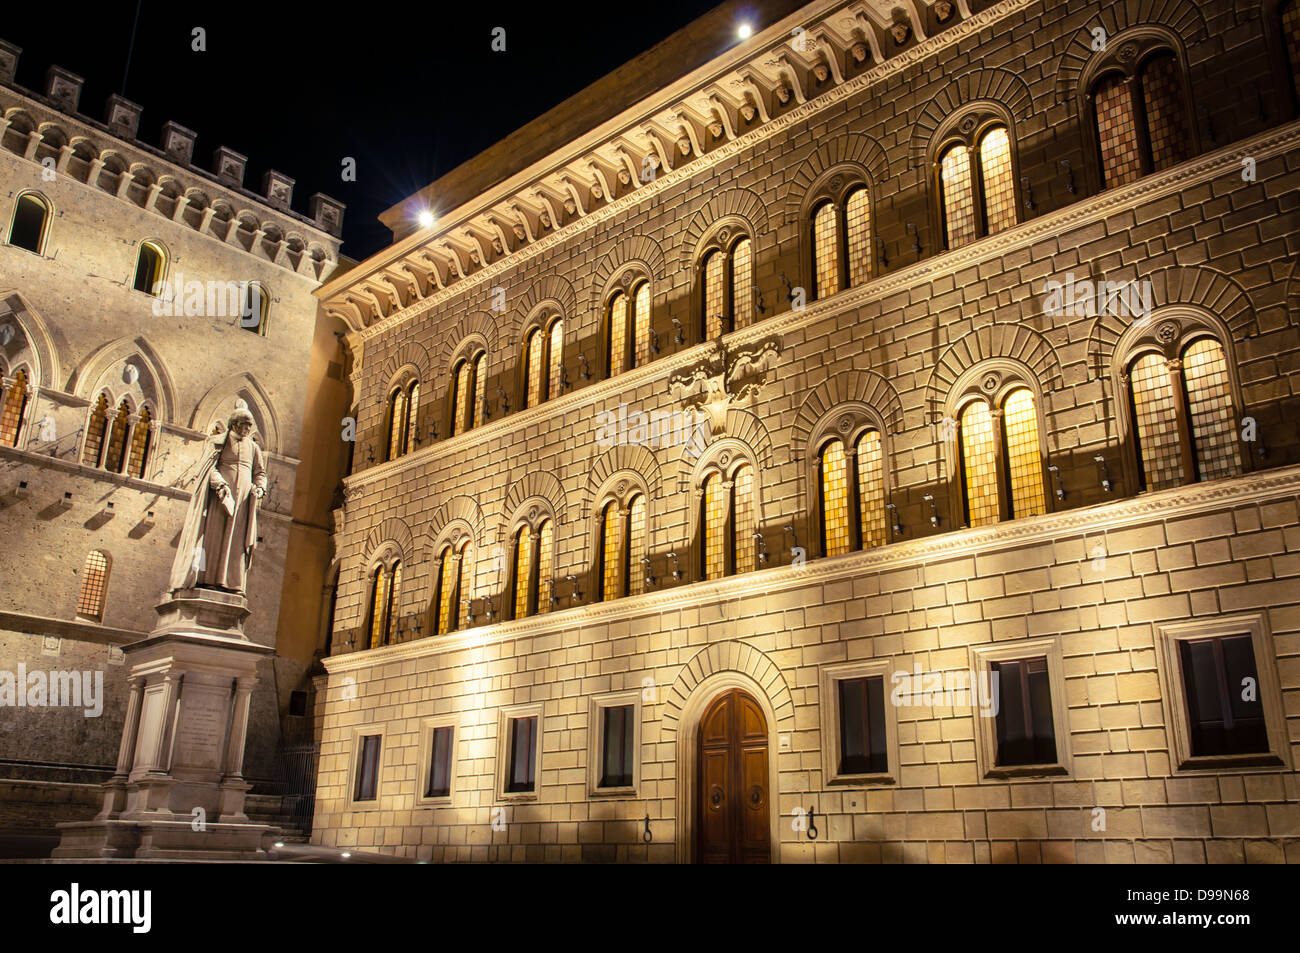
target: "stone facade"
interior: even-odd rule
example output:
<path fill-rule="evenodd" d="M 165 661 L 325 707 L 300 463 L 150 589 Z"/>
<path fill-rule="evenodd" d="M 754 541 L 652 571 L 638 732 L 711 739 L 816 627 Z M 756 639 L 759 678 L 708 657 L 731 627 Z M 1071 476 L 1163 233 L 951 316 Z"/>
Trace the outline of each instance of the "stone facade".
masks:
<path fill-rule="evenodd" d="M 908 28 L 831 3 L 811 4 L 691 76 L 526 170 L 503 169 L 496 185 L 425 230 L 395 229 L 400 241 L 318 292 L 327 311 L 349 322 L 358 445 L 336 536 L 338 581 L 327 689 L 317 699 L 322 746 L 313 841 L 435 860 L 684 861 L 695 858 L 698 724 L 705 705 L 723 689 L 743 688 L 763 707 L 769 737 L 771 858 L 786 861 L 1300 861 L 1300 784 L 1293 768 L 1300 683 L 1300 436 L 1297 432 L 1300 136 L 1277 5 L 1005 2 L 920 5 Z M 966 671 L 1017 645 L 1050 659 L 1061 746 L 1059 770 L 1007 777 L 991 769 L 985 723 L 969 707 L 923 704 L 895 709 L 886 776 L 862 783 L 835 778 L 829 684 L 855 664 L 881 663 L 881 673 Z M 1145 333 L 1172 340 L 1210 332 L 1226 352 L 1234 430 L 1252 425 L 1256 439 L 1240 441 L 1235 476 L 1143 492 L 1124 368 Z M 1194 93 L 1186 107 L 1192 157 L 1104 190 L 1085 96 L 1098 24 L 1120 51 L 1131 37 L 1166 36 Z M 983 526 L 965 526 L 956 443 L 942 434 L 965 386 L 1019 374 L 1036 396 L 1047 513 Z M 1184 756 L 1176 639 L 1217 626 L 1253 633 L 1272 750 L 1267 764 L 1207 768 Z M 816 441 L 858 412 L 876 421 L 885 438 L 888 544 L 833 557 L 821 556 Z M 968 115 L 998 115 L 1013 142 L 1015 226 L 945 251 L 935 151 Z M 815 283 L 809 214 L 820 189 L 839 175 L 871 189 L 870 280 L 795 308 L 791 301 Z M 701 479 L 728 458 L 755 469 L 759 569 L 718 580 L 700 580 Z M 757 314 L 718 341 L 702 341 L 701 248 L 722 223 L 752 237 Z M 649 500 L 646 592 L 598 603 L 598 511 L 619 482 L 637 485 Z M 713 440 L 703 449 L 599 445 L 601 413 L 676 411 L 691 377 L 719 379 Z M 721 134 L 693 132 L 674 163 L 652 145 L 657 174 L 616 185 L 609 143 L 642 142 L 662 111 L 695 116 L 696 90 L 742 90 L 719 98 Z M 648 364 L 604 380 L 607 302 L 626 274 L 650 281 L 656 354 Z M 618 692 L 638 700 L 637 783 L 616 797 L 593 789 L 595 700 Z M 539 615 L 509 619 L 513 534 L 522 521 L 553 520 L 555 606 Z M 1045 312 L 1044 285 L 1069 276 L 1146 283 L 1153 309 L 1146 318 Z M 523 339 L 546 310 L 564 317 L 564 392 L 523 411 Z M 430 635 L 441 555 L 456 535 L 469 540 L 471 620 L 450 634 Z M 503 710 L 539 713 L 538 787 L 523 799 L 502 790 Z M 452 370 L 475 350 L 487 352 L 487 422 L 451 438 Z M 403 570 L 396 638 L 370 648 L 371 574 L 399 559 Z M 419 379 L 418 448 L 386 462 L 393 386 Z M 424 798 L 430 728 L 456 726 L 451 795 Z M 359 737 L 383 736 L 376 798 L 355 799 Z M 579 153 L 594 156 L 569 209 L 555 184 L 574 178 Z M 784 46 L 797 26 L 822 39 L 806 56 Z"/>
<path fill-rule="evenodd" d="M 267 177 L 275 199 L 243 188 L 243 158 L 223 148 L 216 174 L 191 163 L 195 134 L 173 123 L 164 127 L 162 149 L 136 140 L 140 108 L 116 95 L 110 99 L 103 124 L 77 111 L 81 79 L 53 68 L 44 94 L 12 85 L 17 48 L 1 43 L 0 179 L 6 184 L 0 206 L 6 241 L 0 245 L 0 352 L 7 392 L 23 374 L 28 392 L 20 427 L 1 446 L 5 588 L 0 601 L 0 669 L 91 671 L 104 677 L 103 715 L 88 719 L 79 709 L 15 707 L 0 718 L 0 771 L 7 780 L 4 834 L 52 833 L 47 804 L 71 804 L 59 820 L 76 820 L 77 794 L 50 789 L 103 781 L 116 761 L 127 693 L 119 646 L 142 638 L 154 628 L 206 435 L 242 398 L 254 414 L 268 461 L 269 492 L 262 508 L 247 636 L 264 646 L 281 646 L 281 653 L 261 668 L 246 772 L 263 783 L 274 777 L 281 715 L 295 690 L 305 691 L 321 631 L 316 614 L 327 555 L 286 572 L 287 555 L 328 543 L 328 506 L 343 456 L 337 443 L 311 447 L 303 436 L 316 400 L 334 420 L 327 363 L 340 359 L 331 321 L 321 316 L 312 292 L 337 269 L 342 205 L 317 195 L 312 218 L 288 209 L 292 179 Z M 86 446 L 93 408 L 102 393 L 108 395 L 111 419 L 125 400 L 136 428 L 149 428 L 149 448 L 142 471 L 97 465 Z M 255 281 L 270 299 L 263 334 L 241 329 L 241 314 L 207 296 L 209 285 Z M 36 196 L 49 210 L 39 247 L 29 251 L 10 230 L 17 201 Z M 88 555 L 104 553 L 108 566 L 102 612 L 87 615 L 77 604 Z M 164 251 L 162 296 L 136 289 L 137 261 L 146 242 Z M 186 310 L 188 283 L 201 282 L 197 309 Z M 24 789 L 33 812 L 22 824 Z M 311 610 L 302 610 L 304 583 Z"/>

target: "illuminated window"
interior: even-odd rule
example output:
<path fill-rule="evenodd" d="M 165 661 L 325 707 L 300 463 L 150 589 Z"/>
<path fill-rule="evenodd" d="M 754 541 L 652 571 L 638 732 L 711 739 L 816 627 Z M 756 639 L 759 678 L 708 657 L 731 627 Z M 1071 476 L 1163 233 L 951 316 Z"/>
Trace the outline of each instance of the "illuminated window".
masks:
<path fill-rule="evenodd" d="M 1181 484 L 1185 479 L 1180 455 L 1179 424 L 1172 380 L 1165 358 L 1156 354 L 1147 354 L 1134 361 L 1129 370 L 1133 419 L 1135 423 L 1143 488 L 1150 491 Z"/>
<path fill-rule="evenodd" d="M 445 634 L 459 629 L 460 613 L 460 603 L 466 591 L 463 587 L 467 582 L 465 577 L 467 572 L 466 559 L 468 544 L 467 539 L 456 552 L 450 545 L 444 548 L 441 556 L 434 602 L 436 609 L 435 624 L 434 628 L 435 634 Z"/>
<path fill-rule="evenodd" d="M 753 279 L 752 244 L 749 238 L 742 238 L 733 246 L 731 260 L 733 304 L 732 308 L 734 329 L 748 326 L 753 321 Z"/>
<path fill-rule="evenodd" d="M 1287 59 L 1297 100 L 1300 101 L 1300 0 L 1291 0 L 1282 6 L 1281 13 L 1282 35 Z"/>
<path fill-rule="evenodd" d="M 142 479 L 145 477 L 148 455 L 150 451 L 152 418 L 148 407 L 142 409 L 139 415 L 133 432 L 127 473 L 131 476 Z"/>
<path fill-rule="evenodd" d="M 543 337 L 540 329 L 534 329 L 528 336 L 525 347 L 526 351 L 525 362 L 525 397 L 524 406 L 527 408 L 536 406 L 542 401 L 543 385 L 542 381 L 544 356 Z"/>
<path fill-rule="evenodd" d="M 820 299 L 832 295 L 839 290 L 837 213 L 833 203 L 827 202 L 816 209 L 813 216 L 813 259 L 816 282 L 816 297 Z"/>
<path fill-rule="evenodd" d="M 546 329 L 539 327 L 530 332 L 525 342 L 523 401 L 524 407 L 535 407 L 543 401 L 560 396 L 563 380 L 563 321 L 557 318 Z"/>
<path fill-rule="evenodd" d="M 1006 467 L 1011 496 L 1011 518 L 1018 518 L 1044 514 L 1046 510 L 1041 454 L 1037 417 L 1032 394 L 1028 389 L 1022 388 L 1013 391 L 1004 398 L 1002 423 L 1004 435 Z"/>
<path fill-rule="evenodd" d="M 605 602 L 619 598 L 623 593 L 624 566 L 621 557 L 622 515 L 617 501 L 610 501 L 602 511 L 600 540 L 601 578 L 600 598 Z"/>
<path fill-rule="evenodd" d="M 563 348 L 564 326 L 563 320 L 557 318 L 551 325 L 550 332 L 548 363 L 548 399 L 555 399 L 561 395 L 563 383 Z"/>
<path fill-rule="evenodd" d="M 1124 185 L 1141 177 L 1143 173 L 1142 152 L 1140 147 L 1136 112 L 1129 84 L 1122 75 L 1113 74 L 1098 81 L 1093 90 L 1095 116 L 1102 167 L 1104 188 L 1111 188 Z"/>
<path fill-rule="evenodd" d="M 8 238 L 8 244 L 39 254 L 43 253 L 51 212 L 48 202 L 40 195 L 30 192 L 25 192 L 19 195 L 14 207 Z"/>
<path fill-rule="evenodd" d="M 884 460 L 881 435 L 878 431 L 868 430 L 859 437 L 856 444 L 855 464 L 857 469 L 861 536 L 861 545 L 866 548 L 884 545 L 888 540 L 885 507 Z"/>
<path fill-rule="evenodd" d="M 78 616 L 96 621 L 102 621 L 109 569 L 109 561 L 107 555 L 101 551 L 91 551 L 87 556 L 83 566 L 81 583 L 78 598 L 76 612 Z"/>
<path fill-rule="evenodd" d="M 455 436 L 466 432 L 478 425 L 484 404 L 486 381 L 486 352 L 481 352 L 475 356 L 463 360 L 457 364 L 453 375 L 454 387 L 452 394 L 451 419 L 451 435 Z"/>
<path fill-rule="evenodd" d="M 646 533 L 647 505 L 645 496 L 639 494 L 633 498 L 629 511 L 629 539 L 627 549 L 627 558 L 629 579 L 628 588 L 628 595 L 638 595 L 644 591 L 644 572 L 638 561 L 646 554 Z"/>
<path fill-rule="evenodd" d="M 1234 475 L 1241 471 L 1242 462 L 1238 451 L 1236 425 L 1227 366 L 1222 346 L 1214 339 L 1202 338 L 1187 346 L 1182 353 L 1183 376 L 1197 479 L 1203 481 Z"/>
<path fill-rule="evenodd" d="M 626 295 L 620 292 L 613 297 L 610 304 L 607 356 L 608 376 L 613 376 L 623 372 L 627 365 L 627 343 L 628 299 Z"/>
<path fill-rule="evenodd" d="M 412 381 L 397 388 L 389 396 L 389 438 L 387 459 L 392 460 L 416 449 L 417 444 L 419 399 L 419 381 Z"/>
<path fill-rule="evenodd" d="M 246 285 L 240 325 L 244 330 L 256 333 L 262 336 L 267 335 L 270 296 L 258 282 L 251 282 Z"/>
<path fill-rule="evenodd" d="M 754 517 L 755 509 L 753 468 L 746 465 L 737 469 L 733 477 L 733 495 L 732 518 L 734 529 L 732 561 L 734 572 L 739 573 L 749 572 L 755 569 L 757 551 L 754 536 L 756 531 Z"/>
<path fill-rule="evenodd" d="M 960 420 L 961 461 L 967 521 L 972 527 L 998 522 L 999 517 L 999 504 L 992 416 L 988 404 L 980 399 L 969 403 L 962 413 Z"/>
<path fill-rule="evenodd" d="M 828 556 L 835 556 L 851 551 L 846 457 L 843 444 L 838 440 L 832 440 L 822 449 L 820 472 L 820 492 L 823 539 L 823 552 Z"/>
<path fill-rule="evenodd" d="M 706 340 L 711 340 L 721 335 L 727 330 L 725 308 L 725 255 L 720 251 L 713 251 L 706 258 L 704 264 L 704 288 L 705 334 Z"/>
<path fill-rule="evenodd" d="M 535 606 L 538 613 L 549 613 L 551 606 L 551 597 L 553 586 L 554 530 L 551 520 L 546 520 L 540 525 L 538 533 L 538 547 Z"/>
<path fill-rule="evenodd" d="M 728 512 L 726 496 L 720 474 L 714 473 L 706 478 L 702 486 L 703 564 L 704 579 L 722 578 L 727 572 L 727 534 Z"/>
<path fill-rule="evenodd" d="M 161 285 L 165 277 L 167 257 L 161 245 L 151 241 L 141 242 L 138 255 L 133 286 L 135 290 L 156 296 L 161 292 Z"/>
<path fill-rule="evenodd" d="M 89 418 L 81 463 L 86 466 L 98 467 L 99 465 L 107 431 L 108 409 L 109 405 L 106 395 L 101 394 L 96 403 Z"/>
<path fill-rule="evenodd" d="M 1172 49 L 1139 38 L 1135 42 L 1157 45 L 1123 61 L 1111 60 L 1090 87 L 1090 99 L 1104 189 L 1122 186 L 1154 171 L 1161 171 L 1190 157 L 1193 140 L 1188 115 L 1188 104 L 1178 60 Z M 1117 44 L 1115 49 L 1128 48 L 1131 44 Z"/>
<path fill-rule="evenodd" d="M 27 374 L 22 369 L 14 374 L 13 382 L 4 392 L 3 408 L 0 412 L 0 444 L 8 446 L 17 446 L 28 400 Z"/>
<path fill-rule="evenodd" d="M 1149 59 L 1141 72 L 1141 82 L 1152 168 L 1159 171 L 1179 163 L 1189 156 L 1191 139 L 1187 116 L 1186 103 L 1177 59 L 1172 52 L 1164 52 Z"/>
<path fill-rule="evenodd" d="M 472 403 L 467 409 L 468 418 L 467 423 L 467 429 L 471 429 L 479 425 L 482 420 L 483 410 L 486 403 L 485 396 L 486 390 L 487 368 L 486 364 L 487 360 L 485 352 L 481 352 L 473 361 L 473 370 L 472 374 L 473 384 L 472 391 L 474 398 Z"/>
<path fill-rule="evenodd" d="M 391 607 L 389 596 L 389 576 L 385 567 L 381 565 L 376 567 L 372 575 L 371 586 L 370 611 L 367 627 L 370 649 L 383 644 L 388 630 L 388 618 Z"/>
<path fill-rule="evenodd" d="M 122 471 L 125 460 L 127 433 L 129 426 L 130 411 L 127 403 L 124 399 L 119 405 L 118 412 L 112 423 L 109 442 L 103 463 L 104 469 L 118 474 Z"/>
<path fill-rule="evenodd" d="M 858 188 L 849 194 L 845 209 L 849 283 L 852 288 L 869 280 L 871 270 L 870 225 L 870 204 L 869 193 L 866 188 Z"/>
<path fill-rule="evenodd" d="M 642 283 L 634 293 L 634 325 L 635 341 L 634 367 L 642 366 L 650 361 L 651 353 L 650 343 L 651 313 L 650 287 L 648 283 Z"/>
<path fill-rule="evenodd" d="M 515 558 L 513 578 L 514 589 L 513 606 L 513 618 L 519 619 L 527 617 L 531 613 L 530 594 L 532 579 L 532 533 L 529 525 L 524 525 L 517 531 L 515 542 Z"/>
<path fill-rule="evenodd" d="M 976 140 L 954 143 L 941 152 L 939 162 L 939 192 L 946 246 L 950 250 L 1013 226 L 1017 221 L 1013 159 L 1009 131 L 1004 125 L 994 125 L 985 129 Z"/>

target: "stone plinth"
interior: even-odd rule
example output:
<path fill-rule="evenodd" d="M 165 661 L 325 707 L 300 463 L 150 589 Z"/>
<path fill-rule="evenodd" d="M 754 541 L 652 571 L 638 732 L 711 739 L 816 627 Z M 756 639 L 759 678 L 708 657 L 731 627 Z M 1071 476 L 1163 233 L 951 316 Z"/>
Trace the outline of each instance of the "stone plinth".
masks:
<path fill-rule="evenodd" d="M 251 697 L 258 662 L 274 651 L 246 640 L 241 625 L 250 612 L 242 595 L 199 589 L 172 592 L 158 607 L 159 624 L 148 638 L 124 647 L 129 673 L 130 695 L 115 774 L 106 782 L 103 808 L 92 821 L 60 824 L 62 839 L 53 858 L 119 857 L 130 858 L 255 859 L 264 856 L 263 845 L 278 829 L 250 822 L 243 809 L 249 786 L 241 777 Z"/>

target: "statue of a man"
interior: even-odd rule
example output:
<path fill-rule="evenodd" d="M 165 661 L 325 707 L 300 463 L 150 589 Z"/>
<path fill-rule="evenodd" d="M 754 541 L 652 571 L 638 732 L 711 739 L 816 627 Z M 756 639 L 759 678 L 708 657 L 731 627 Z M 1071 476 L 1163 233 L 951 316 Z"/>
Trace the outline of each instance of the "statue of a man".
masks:
<path fill-rule="evenodd" d="M 266 490 L 266 471 L 263 451 L 254 441 L 255 422 L 244 401 L 237 400 L 224 431 L 211 436 L 205 445 L 205 454 L 183 528 L 171 576 L 171 589 L 211 588 L 243 594 L 246 589 L 248 573 L 257 539 L 257 509 Z"/>

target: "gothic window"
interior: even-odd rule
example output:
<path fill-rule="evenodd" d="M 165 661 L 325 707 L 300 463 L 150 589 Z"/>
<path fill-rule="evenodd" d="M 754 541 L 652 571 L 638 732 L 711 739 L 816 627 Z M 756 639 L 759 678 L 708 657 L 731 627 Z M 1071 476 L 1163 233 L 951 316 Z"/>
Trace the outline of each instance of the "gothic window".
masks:
<path fill-rule="evenodd" d="M 267 334 L 270 297 L 259 282 L 248 282 L 245 287 L 243 306 L 240 325 L 243 329 L 263 336 Z"/>
<path fill-rule="evenodd" d="M 1130 415 L 1135 439 L 1139 484 L 1145 490 L 1158 490 L 1191 482 L 1217 479 L 1241 473 L 1242 459 L 1237 443 L 1236 416 L 1228 365 L 1223 346 L 1213 337 L 1202 336 L 1185 343 L 1174 330 L 1165 333 L 1174 346 L 1162 352 L 1149 350 L 1130 360 L 1127 367 Z"/>
<path fill-rule="evenodd" d="M 749 572 L 755 569 L 757 560 L 756 528 L 757 498 L 753 466 L 741 462 L 731 470 L 730 480 L 725 480 L 722 472 L 716 470 L 706 475 L 701 484 L 700 515 L 701 571 L 704 579 L 714 579 L 735 573 Z"/>
<path fill-rule="evenodd" d="M 389 435 L 388 442 L 387 459 L 392 460 L 415 450 L 417 446 L 418 416 L 420 390 L 418 381 L 411 380 L 394 388 L 389 395 L 388 406 Z"/>
<path fill-rule="evenodd" d="M 454 366 L 451 399 L 450 432 L 453 437 L 467 432 L 477 426 L 480 421 L 485 403 L 486 383 L 486 353 L 482 351 L 463 359 Z"/>
<path fill-rule="evenodd" d="M 812 257 L 815 297 L 820 300 L 844 288 L 857 286 L 869 280 L 872 273 L 872 262 L 870 220 L 870 192 L 860 178 L 851 175 L 834 177 L 814 193 L 819 196 L 812 212 Z"/>
<path fill-rule="evenodd" d="M 986 118 L 973 113 L 949 136 L 940 150 L 937 168 L 941 218 L 947 249 L 956 249 L 979 238 L 999 232 L 1017 223 L 1014 163 L 1009 128 L 1001 122 L 988 123 Z"/>
<path fill-rule="evenodd" d="M 546 400 L 560 396 L 563 378 L 563 321 L 557 317 L 547 326 L 534 328 L 528 335 L 525 342 L 523 391 L 523 407 L 534 407 Z"/>
<path fill-rule="evenodd" d="M 26 371 L 20 370 L 14 374 L 12 382 L 5 388 L 0 388 L 3 397 L 0 412 L 0 445 L 17 446 L 29 397 Z"/>
<path fill-rule="evenodd" d="M 700 266 L 702 281 L 702 340 L 710 340 L 751 323 L 753 319 L 752 243 L 746 234 L 728 225 L 706 240 Z"/>
<path fill-rule="evenodd" d="M 161 244 L 153 241 L 147 241 L 140 243 L 133 285 L 134 289 L 156 297 L 161 291 L 161 286 L 166 274 L 167 255 Z"/>
<path fill-rule="evenodd" d="M 148 457 L 151 449 L 151 429 L 152 419 L 148 407 L 141 409 L 134 427 L 131 443 L 128 466 L 128 474 L 133 477 L 143 479 L 145 475 Z"/>
<path fill-rule="evenodd" d="M 1033 392 L 1013 378 L 1004 383 L 996 373 L 984 377 L 984 392 L 972 397 L 962 396 L 956 422 L 956 458 L 961 506 L 966 524 L 973 527 L 1042 514 L 1047 510 L 1038 412 Z"/>
<path fill-rule="evenodd" d="M 1161 171 L 1190 157 L 1193 143 L 1185 84 L 1178 58 L 1166 41 L 1156 35 L 1140 35 L 1108 46 L 1109 51 L 1088 70 L 1091 74 L 1086 101 L 1096 133 L 1102 187 L 1107 189 L 1125 185 L 1155 171 Z"/>
<path fill-rule="evenodd" d="M 457 549 L 451 545 L 445 546 L 439 560 L 438 579 L 434 595 L 435 616 L 433 628 L 435 634 L 445 634 L 456 630 L 460 624 L 460 606 L 462 601 L 468 598 L 468 538 Z"/>
<path fill-rule="evenodd" d="M 112 423 L 107 449 L 104 457 L 103 466 L 108 471 L 117 473 L 122 471 L 127 441 L 127 432 L 130 427 L 130 409 L 125 399 L 119 405 L 117 414 Z"/>
<path fill-rule="evenodd" d="M 109 406 L 107 395 L 101 394 L 95 404 L 88 421 L 86 434 L 81 461 L 83 465 L 93 467 L 99 466 L 106 433 Z"/>
<path fill-rule="evenodd" d="M 87 555 L 83 568 L 76 610 L 78 616 L 98 622 L 102 621 L 110 563 L 109 557 L 103 551 L 92 551 Z"/>
<path fill-rule="evenodd" d="M 370 609 L 367 627 L 369 648 L 375 648 L 395 642 L 398 632 L 400 616 L 400 593 L 402 568 L 400 559 L 387 566 L 382 564 L 376 566 L 371 577 L 371 588 Z"/>
<path fill-rule="evenodd" d="M 43 254 L 51 213 L 50 205 L 43 196 L 33 192 L 24 192 L 19 195 L 14 207 L 9 231 L 8 244 L 39 254 Z"/>
<path fill-rule="evenodd" d="M 608 327 L 606 343 L 606 366 L 610 377 L 650 362 L 651 353 L 650 340 L 650 290 L 648 281 L 642 281 L 631 290 L 630 294 L 620 290 L 615 292 L 608 305 Z"/>

